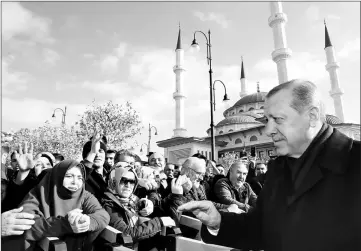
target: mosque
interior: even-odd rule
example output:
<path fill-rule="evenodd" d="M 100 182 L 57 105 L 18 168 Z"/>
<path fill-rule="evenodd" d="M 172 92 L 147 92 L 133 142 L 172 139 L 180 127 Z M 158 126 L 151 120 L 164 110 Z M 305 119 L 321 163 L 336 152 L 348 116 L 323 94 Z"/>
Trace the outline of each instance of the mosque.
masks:
<path fill-rule="evenodd" d="M 267 92 L 261 92 L 258 85 L 256 93 L 248 93 L 246 87 L 246 78 L 242 59 L 240 83 L 241 81 L 241 87 L 240 98 L 234 105 L 223 112 L 224 119 L 217 123 L 214 128 L 215 142 L 215 159 L 216 161 L 228 152 L 240 152 L 245 149 L 249 153 L 251 148 L 255 149 L 256 156 L 261 159 L 266 159 L 273 155 L 274 148 L 272 140 L 264 134 L 265 125 L 256 119 L 263 116 L 264 103 Z M 187 137 L 187 133 L 184 122 L 184 106 L 185 96 L 183 92 L 183 88 L 182 74 L 184 71 L 184 53 L 181 43 L 181 32 L 179 29 L 176 51 L 176 64 L 173 69 L 176 76 L 176 90 L 173 94 L 176 106 L 176 116 L 174 135 L 169 139 L 156 142 L 158 146 L 164 148 L 165 159 L 169 162 L 175 164 L 182 164 L 185 159 L 196 153 L 201 153 L 211 160 L 211 129 L 207 130 L 208 137 Z M 354 139 L 360 140 L 360 124 L 346 123 L 344 120 L 342 96 L 343 92 L 341 88 L 338 75 L 339 63 L 336 61 L 335 52 L 330 39 L 327 27 L 325 22 L 325 50 L 327 62 L 326 69 L 329 73 L 330 77 L 331 89 L 330 94 L 334 102 L 335 115 L 326 115 L 326 122 L 330 124 L 346 135 Z M 291 57 L 292 52 L 287 46 L 285 27 L 287 20 L 287 16 L 282 10 L 282 4 L 279 2 L 270 2 L 271 15 L 268 20 L 269 25 L 273 31 L 274 45 L 275 49 L 272 53 L 272 58 L 277 66 L 279 84 L 288 81 L 287 60 Z"/>

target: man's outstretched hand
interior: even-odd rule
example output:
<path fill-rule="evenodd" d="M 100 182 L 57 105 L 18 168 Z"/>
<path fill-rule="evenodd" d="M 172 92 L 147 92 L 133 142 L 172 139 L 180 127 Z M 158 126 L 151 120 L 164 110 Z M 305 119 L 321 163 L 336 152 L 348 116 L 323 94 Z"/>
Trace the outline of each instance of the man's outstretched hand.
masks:
<path fill-rule="evenodd" d="M 23 208 L 24 207 L 20 207 L 20 208 L 13 209 L 9 211 L 2 213 L 1 226 L 1 235 L 2 237 L 7 236 L 18 235 L 22 235 L 26 230 L 30 229 L 35 222 L 34 219 L 34 215 L 24 212 L 22 212 Z"/>
<path fill-rule="evenodd" d="M 219 229 L 220 227 L 221 220 L 221 216 L 220 214 L 211 201 L 192 201 L 187 203 L 186 203 L 178 207 L 177 211 L 180 212 L 190 211 L 191 212 L 205 225 L 212 229 Z"/>

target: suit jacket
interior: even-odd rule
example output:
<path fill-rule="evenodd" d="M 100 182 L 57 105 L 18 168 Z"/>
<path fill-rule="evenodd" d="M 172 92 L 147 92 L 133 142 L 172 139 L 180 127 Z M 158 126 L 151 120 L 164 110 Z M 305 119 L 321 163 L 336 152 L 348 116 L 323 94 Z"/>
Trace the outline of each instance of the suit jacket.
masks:
<path fill-rule="evenodd" d="M 221 225 L 217 236 L 211 236 L 206 227 L 202 225 L 202 239 L 207 242 L 239 248 L 263 249 L 267 251 L 328 251 L 351 250 L 361 250 L 361 178 L 360 155 L 360 142 L 351 139 L 338 131 L 334 128 L 332 133 L 310 167 L 302 182 L 294 193 L 290 194 L 289 173 L 285 167 L 285 162 L 278 158 L 270 162 L 264 187 L 261 192 L 255 208 L 246 214 L 221 213 Z"/>
<path fill-rule="evenodd" d="M 254 192 L 257 196 L 259 195 L 261 191 L 263 186 L 264 186 L 265 176 L 267 174 L 261 174 L 253 178 L 249 181 L 249 184 Z"/>

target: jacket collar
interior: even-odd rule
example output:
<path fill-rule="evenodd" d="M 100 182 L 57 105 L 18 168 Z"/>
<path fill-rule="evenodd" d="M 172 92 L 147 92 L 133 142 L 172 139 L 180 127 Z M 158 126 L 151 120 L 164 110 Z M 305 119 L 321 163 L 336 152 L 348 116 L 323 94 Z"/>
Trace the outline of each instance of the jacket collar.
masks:
<path fill-rule="evenodd" d="M 353 140 L 349 138 L 334 128 L 331 136 L 325 141 L 324 147 L 321 151 L 317 161 L 314 165 L 316 166 L 310 168 L 295 193 L 287 198 L 287 205 L 289 206 L 293 203 L 305 193 L 323 179 L 324 175 L 323 169 L 327 169 L 332 172 L 338 174 L 344 173 L 347 169 L 348 165 L 349 153 L 352 146 Z"/>
<path fill-rule="evenodd" d="M 353 144 L 353 140 L 337 130 L 333 128 L 333 132 L 331 136 L 326 143 L 324 148 L 320 157 L 320 161 L 319 163 L 321 167 L 329 170 L 332 172 L 340 174 L 344 173 L 346 170 L 348 165 L 347 164 L 349 161 L 349 153 L 351 149 Z"/>

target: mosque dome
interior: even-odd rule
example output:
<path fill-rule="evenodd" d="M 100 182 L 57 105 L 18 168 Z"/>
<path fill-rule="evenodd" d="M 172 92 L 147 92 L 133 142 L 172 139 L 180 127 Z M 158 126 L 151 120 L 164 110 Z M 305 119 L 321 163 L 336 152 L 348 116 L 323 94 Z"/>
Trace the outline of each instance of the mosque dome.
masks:
<path fill-rule="evenodd" d="M 261 124 L 260 122 L 256 121 L 254 116 L 240 115 L 236 115 L 238 116 L 231 116 L 226 118 L 219 122 L 216 126 L 217 127 L 228 125 L 237 124 L 243 124 L 248 123 L 257 124 Z"/>
<path fill-rule="evenodd" d="M 257 93 L 250 94 L 243 97 L 239 100 L 237 101 L 233 107 L 241 106 L 247 104 L 260 102 L 264 102 L 267 94 L 267 92 L 255 92 Z"/>
<path fill-rule="evenodd" d="M 337 117 L 333 115 L 326 114 L 326 123 L 332 125 L 338 124 L 342 124 L 343 122 Z"/>

